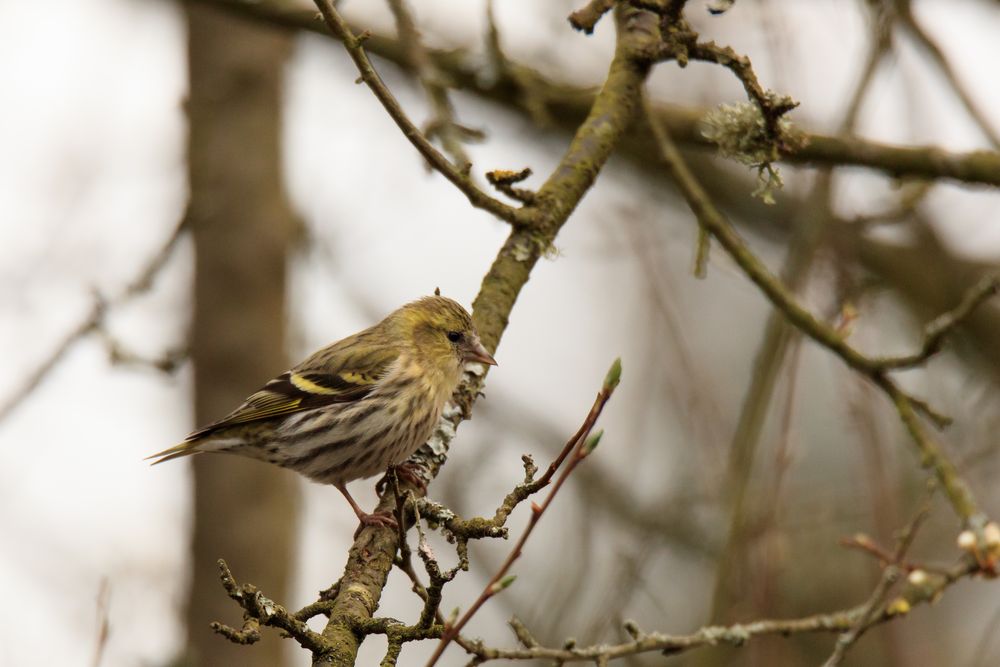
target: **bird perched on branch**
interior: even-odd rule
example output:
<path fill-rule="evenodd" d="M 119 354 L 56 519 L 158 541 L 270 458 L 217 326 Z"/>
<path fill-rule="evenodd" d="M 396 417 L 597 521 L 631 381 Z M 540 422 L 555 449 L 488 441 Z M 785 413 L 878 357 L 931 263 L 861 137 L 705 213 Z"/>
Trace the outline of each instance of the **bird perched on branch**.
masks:
<path fill-rule="evenodd" d="M 460 381 L 465 363 L 497 364 L 482 344 L 468 312 L 453 300 L 435 294 L 402 306 L 376 325 L 322 349 L 268 383 L 225 418 L 192 432 L 182 443 L 151 456 L 154 464 L 202 452 L 232 453 L 272 463 L 296 471 L 317 482 L 332 484 L 344 495 L 362 523 L 395 524 L 391 517 L 363 512 L 345 488 L 349 481 L 372 476 L 404 462 L 431 436 L 445 406 Z"/>

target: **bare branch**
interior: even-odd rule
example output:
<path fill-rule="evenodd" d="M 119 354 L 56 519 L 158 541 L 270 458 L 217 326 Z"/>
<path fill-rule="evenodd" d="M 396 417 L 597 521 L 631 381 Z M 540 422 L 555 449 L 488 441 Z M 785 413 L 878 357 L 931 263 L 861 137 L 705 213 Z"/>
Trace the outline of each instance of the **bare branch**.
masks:
<path fill-rule="evenodd" d="M 362 38 L 356 37 L 334 6 L 332 0 L 315 0 L 330 30 L 343 44 L 358 68 L 362 79 L 369 87 L 405 136 L 433 167 L 465 194 L 472 205 L 487 211 L 515 226 L 527 224 L 527 220 L 523 212 L 487 195 L 474 184 L 467 173 L 455 167 L 432 145 L 407 116 L 372 65 L 362 45 L 368 37 L 368 33 L 362 33 Z"/>
<path fill-rule="evenodd" d="M 1000 274 L 986 274 L 965 293 L 960 303 L 953 309 L 942 314 L 926 325 L 924 332 L 924 338 L 920 350 L 912 354 L 898 357 L 879 358 L 874 360 L 878 367 L 887 370 L 910 368 L 922 364 L 941 350 L 946 337 L 969 318 L 980 304 L 1000 291 Z"/>
<path fill-rule="evenodd" d="M 532 513 L 525 529 L 505 560 L 491 578 L 477 599 L 456 623 L 448 624 L 434 653 L 428 661 L 427 667 L 433 667 L 451 642 L 488 599 L 494 596 L 514 581 L 508 574 L 515 561 L 519 558 L 526 543 L 544 513 L 570 474 L 594 450 L 601 438 L 601 432 L 591 435 L 592 430 L 604 407 L 618 385 L 621 373 L 621 362 L 617 359 L 612 365 L 594 404 L 580 428 L 552 463 L 542 478 L 538 480 L 536 488 L 544 487 L 569 455 L 568 463 L 554 483 L 549 493 L 540 505 L 532 504 Z"/>
<path fill-rule="evenodd" d="M 942 418 L 925 404 L 907 394 L 889 377 L 876 359 L 863 355 L 848 344 L 836 330 L 820 320 L 798 303 L 781 282 L 748 247 L 714 205 L 688 168 L 682 157 L 664 129 L 651 117 L 649 121 L 668 171 L 700 223 L 705 226 L 752 281 L 756 284 L 775 307 L 782 311 L 791 323 L 812 339 L 838 356 L 851 368 L 866 376 L 892 400 L 919 450 L 922 464 L 933 469 L 956 513 L 967 524 L 986 523 L 970 490 L 958 474 L 954 466 L 937 444 L 926 432 L 915 411 L 920 410 L 932 418 Z"/>
<path fill-rule="evenodd" d="M 900 566 L 916 535 L 917 531 L 930 513 L 929 502 L 925 502 L 901 534 L 895 552 L 888 563 L 884 567 L 882 576 L 852 627 L 838 638 L 834 651 L 822 667 L 837 667 L 843 660 L 847 652 L 861 636 L 875 621 L 879 609 L 883 604 L 891 589 L 899 578 L 902 570 Z"/>
<path fill-rule="evenodd" d="M 655 15 L 622 7 L 616 49 L 605 84 L 558 166 L 538 191 L 535 202 L 521 210 L 534 224 L 530 227 L 516 224 L 494 261 L 473 304 L 473 320 L 487 350 L 495 351 L 517 298 L 537 261 L 544 254 L 632 123 L 641 87 L 647 76 L 651 62 L 648 55 L 659 36 Z M 398 532 L 379 526 L 368 526 L 361 530 L 352 547 L 324 636 L 337 648 L 336 652 L 314 655 L 314 665 L 352 665 L 360 641 L 358 619 L 370 619 L 380 598 L 398 546 Z M 454 407 L 447 409 L 430 441 L 410 461 L 426 470 L 427 480 L 432 479 L 446 460 L 448 448 L 459 424 L 467 417 L 482 387 L 485 375 L 467 374 L 453 398 Z M 390 510 L 395 498 L 384 492 L 375 511 Z M 423 490 L 408 486 L 405 490 L 423 496 Z"/>
<path fill-rule="evenodd" d="M 90 311 L 76 327 L 68 333 L 49 355 L 0 406 L 0 422 L 5 419 L 22 404 L 56 367 L 76 344 L 92 333 L 102 331 L 108 310 L 122 305 L 148 292 L 175 250 L 186 228 L 186 220 L 181 220 L 163 244 L 144 266 L 134 280 L 127 285 L 118 296 L 110 301 L 95 293 Z M 169 354 L 151 365 L 161 366 L 165 372 L 172 372 L 187 354 L 181 350 Z M 123 356 L 120 360 L 116 358 L 114 346 L 108 345 L 113 361 L 136 361 L 140 358 Z"/>
<path fill-rule="evenodd" d="M 802 132 L 803 145 L 791 153 L 779 155 L 780 161 L 795 165 L 831 166 L 860 166 L 878 170 L 891 176 L 954 180 L 972 184 L 1000 186 L 1000 152 L 991 151 L 953 152 L 930 146 L 899 146 L 853 137 L 838 137 L 808 132 Z M 428 50 L 429 57 L 455 87 L 507 105 L 522 107 L 525 81 L 532 81 L 532 90 L 544 92 L 544 99 L 532 99 L 536 107 L 532 113 L 575 128 L 594 103 L 594 91 L 551 80 L 524 64 L 509 62 L 488 76 L 478 66 L 458 52 L 443 50 Z M 192 0 L 226 8 L 251 18 L 280 27 L 310 31 L 329 37 L 330 33 L 314 20 L 315 12 L 291 8 L 274 0 Z M 712 149 L 716 146 L 703 136 L 700 124 L 706 110 L 657 105 L 654 115 L 677 141 L 685 145 Z M 368 50 L 405 68 L 409 65 L 404 49 L 398 41 L 371 33 L 364 43 Z M 653 145 L 653 137 L 643 134 L 631 147 L 644 149 Z M 644 133 L 648 128 L 635 127 L 636 132 Z"/>
<path fill-rule="evenodd" d="M 632 641 L 610 645 L 606 644 L 578 647 L 574 643 L 563 648 L 537 646 L 528 648 L 502 649 L 487 647 L 480 642 L 465 640 L 466 650 L 484 662 L 495 660 L 523 661 L 546 660 L 568 663 L 594 662 L 599 660 L 610 661 L 644 653 L 658 652 L 672 655 L 707 646 L 727 645 L 737 647 L 742 646 L 756 637 L 773 635 L 786 636 L 798 634 L 836 632 L 848 632 L 869 607 L 867 602 L 848 609 L 794 619 L 762 620 L 725 626 L 706 626 L 689 635 L 670 635 L 657 632 L 643 633 L 639 631 L 629 634 Z M 941 576 L 933 579 L 928 590 L 917 600 L 918 604 L 931 602 L 957 581 L 978 572 L 978 565 L 971 559 L 964 559 Z M 904 616 L 909 612 L 910 606 L 889 604 L 870 619 L 870 626 L 887 622 Z"/>
<path fill-rule="evenodd" d="M 255 586 L 248 584 L 238 585 L 225 561 L 220 559 L 218 563 L 221 582 L 230 598 L 237 602 L 244 611 L 244 626 L 240 631 L 220 623 L 213 623 L 211 628 L 234 643 L 243 644 L 250 644 L 260 640 L 259 629 L 261 624 L 278 628 L 284 631 L 304 648 L 314 653 L 324 652 L 330 650 L 326 640 L 319 634 L 309 628 L 305 621 L 290 613 L 282 606 L 265 597 Z"/>
<path fill-rule="evenodd" d="M 950 87 L 969 115 L 996 150 L 1000 148 L 1000 136 L 992 126 L 989 120 L 974 100 L 959 78 L 958 72 L 951 66 L 944 52 L 919 23 L 913 15 L 910 0 L 895 0 L 895 8 L 898 13 L 899 24 L 910 34 L 918 46 L 922 48 L 941 72 Z"/>
<path fill-rule="evenodd" d="M 443 149 L 452 159 L 459 171 L 467 171 L 471 164 L 462 145 L 463 141 L 471 138 L 476 134 L 461 126 L 455 121 L 454 112 L 442 75 L 431 60 L 423 43 L 418 29 L 405 0 L 387 0 L 395 18 L 399 40 L 407 54 L 408 64 L 420 83 L 430 104 L 433 116 L 428 126 L 433 131 L 426 134 L 439 137 Z"/>

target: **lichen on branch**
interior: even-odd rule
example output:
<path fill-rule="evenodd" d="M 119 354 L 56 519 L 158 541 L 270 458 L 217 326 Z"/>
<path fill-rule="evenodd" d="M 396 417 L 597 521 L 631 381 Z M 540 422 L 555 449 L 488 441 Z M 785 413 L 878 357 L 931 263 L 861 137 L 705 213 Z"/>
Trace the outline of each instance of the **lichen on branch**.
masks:
<path fill-rule="evenodd" d="M 783 151 L 794 150 L 805 143 L 805 136 L 793 128 L 791 121 L 784 115 L 776 123 L 777 136 L 773 138 L 768 130 L 767 122 L 759 106 L 755 102 L 745 101 L 733 104 L 723 104 L 707 112 L 703 119 L 702 135 L 717 146 L 721 155 L 734 159 L 750 167 L 757 169 L 759 186 L 752 194 L 768 204 L 775 203 L 774 192 L 784 186 L 779 171 L 775 164 L 781 157 Z M 781 98 L 769 90 L 768 95 L 776 100 L 785 99 L 790 103 L 792 98 Z"/>

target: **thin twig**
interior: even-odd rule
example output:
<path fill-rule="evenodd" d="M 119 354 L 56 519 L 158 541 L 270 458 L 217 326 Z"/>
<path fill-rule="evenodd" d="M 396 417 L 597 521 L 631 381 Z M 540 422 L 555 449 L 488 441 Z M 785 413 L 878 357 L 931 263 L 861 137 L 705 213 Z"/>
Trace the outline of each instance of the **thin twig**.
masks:
<path fill-rule="evenodd" d="M 1000 186 L 1000 151 L 951 152 L 932 146 L 899 146 L 853 137 L 841 137 L 803 131 L 803 144 L 794 151 L 780 156 L 781 162 L 800 165 L 860 166 L 878 170 L 892 176 L 952 180 L 972 184 Z M 542 125 L 560 124 L 576 126 L 587 113 L 594 101 L 594 91 L 550 79 L 522 63 L 507 61 L 500 67 L 490 64 L 487 72 L 481 63 L 450 50 L 429 49 L 428 54 L 437 67 L 457 88 L 506 105 L 525 109 L 536 120 L 545 119 Z M 270 25 L 307 31 L 339 39 L 314 20 L 314 12 L 293 8 L 273 0 L 191 0 L 221 7 Z M 701 121 L 705 115 L 705 108 L 657 107 L 656 116 L 679 142 L 688 146 L 716 149 L 716 145 L 702 135 Z M 373 33 L 365 43 L 370 51 L 404 68 L 408 67 L 407 57 L 399 41 Z M 524 100 L 525 82 L 531 80 L 531 90 L 541 94 Z M 640 136 L 632 148 L 650 145 L 649 136 Z"/>
<path fill-rule="evenodd" d="M 898 541 L 896 549 L 889 562 L 884 567 L 882 577 L 850 629 L 839 636 L 833 652 L 822 667 L 836 667 L 842 662 L 848 651 L 874 622 L 889 592 L 900 576 L 902 569 L 900 565 L 915 537 L 917 531 L 929 514 L 929 503 L 925 502 L 903 531 Z"/>
<path fill-rule="evenodd" d="M 994 129 L 989 120 L 974 100 L 969 92 L 959 79 L 958 73 L 950 64 L 944 52 L 919 23 L 913 15 L 910 0 L 897 0 L 895 4 L 898 14 L 900 24 L 913 38 L 917 45 L 923 49 L 940 71 L 956 96 L 967 112 L 995 149 L 1000 148 L 1000 136 Z"/>
<path fill-rule="evenodd" d="M 749 58 L 737 53 L 730 47 L 721 47 L 712 42 L 690 44 L 688 48 L 689 57 L 696 60 L 718 64 L 732 71 L 742 84 L 747 94 L 757 105 L 763 115 L 766 134 L 777 150 L 775 158 L 782 153 L 793 152 L 799 147 L 788 144 L 779 124 L 783 116 L 799 105 L 790 98 L 780 96 L 766 89 L 759 83 Z"/>
<path fill-rule="evenodd" d="M 468 566 L 467 537 L 456 537 L 459 561 L 456 566 L 443 572 L 435 558 L 420 524 L 420 514 L 419 504 L 414 502 L 415 523 L 418 533 L 418 553 L 429 577 L 429 584 L 424 590 L 424 606 L 416 627 L 428 629 L 436 622 L 441 625 L 445 624 L 440 609 L 444 585 L 453 580 L 459 570 L 466 570 Z"/>
<path fill-rule="evenodd" d="M 318 633 L 310 629 L 304 620 L 289 612 L 282 606 L 265 597 L 255 586 L 248 584 L 238 584 L 224 560 L 219 559 L 218 563 L 221 582 L 228 595 L 244 609 L 244 627 L 238 630 L 217 622 L 211 624 L 211 629 L 237 644 L 250 644 L 260 640 L 259 628 L 261 624 L 282 629 L 304 648 L 316 654 L 330 649 L 325 639 Z"/>
<path fill-rule="evenodd" d="M 460 171 L 466 171 L 469 167 L 470 161 L 462 145 L 463 139 L 473 138 L 474 133 L 456 123 L 454 109 L 448 96 L 447 86 L 443 82 L 443 76 L 436 68 L 423 43 L 418 29 L 405 0 L 387 0 L 396 22 L 398 38 L 407 55 L 408 63 L 424 90 L 432 111 L 432 120 L 428 126 L 434 130 L 432 134 L 438 137 L 445 152 L 451 157 L 453 162 Z"/>
<path fill-rule="evenodd" d="M 186 228 L 186 220 L 182 219 L 157 251 L 143 267 L 137 276 L 114 298 L 109 300 L 95 293 L 90 311 L 76 327 L 68 333 L 43 362 L 36 367 L 0 407 L 0 421 L 4 420 L 25 401 L 65 357 L 74 346 L 88 335 L 102 330 L 109 310 L 120 306 L 146 293 L 151 289 L 156 278 L 172 256 Z M 185 355 L 185 351 L 169 352 L 160 363 L 166 372 L 172 372 Z M 114 361 L 114 347 L 109 344 L 109 350 Z"/>
<path fill-rule="evenodd" d="M 770 635 L 785 636 L 796 634 L 830 632 L 842 633 L 850 630 L 867 608 L 867 602 L 851 608 L 794 619 L 769 619 L 723 626 L 706 626 L 689 635 L 670 635 L 658 632 L 641 633 L 636 637 L 620 644 L 601 644 L 577 648 L 575 644 L 562 648 L 538 646 L 529 648 L 503 649 L 488 647 L 479 642 L 466 639 L 467 651 L 485 662 L 495 660 L 522 661 L 544 660 L 568 663 L 594 662 L 599 659 L 610 661 L 638 654 L 656 652 L 672 655 L 707 646 L 729 645 L 738 647 L 757 637 Z M 978 572 L 979 568 L 973 559 L 964 559 L 934 580 L 932 591 L 919 599 L 918 603 L 929 603 L 955 582 Z M 906 612 L 884 608 L 870 619 L 869 626 L 884 623 L 904 616 Z"/>
<path fill-rule="evenodd" d="M 522 621 L 517 616 L 513 616 L 509 619 L 508 624 L 518 641 L 526 648 L 533 648 L 540 645 Z"/>
<path fill-rule="evenodd" d="M 407 116 L 372 65 L 363 46 L 366 36 L 356 37 L 334 6 L 332 0 L 314 0 L 330 30 L 342 42 L 361 74 L 361 78 L 369 87 L 405 136 L 427 161 L 434 168 L 463 192 L 474 207 L 485 210 L 515 226 L 525 225 L 528 221 L 524 213 L 486 194 L 475 185 L 466 173 L 457 168 L 439 151 L 429 141 Z"/>
<path fill-rule="evenodd" d="M 1000 291 L 1000 274 L 994 273 L 985 275 L 965 293 L 960 303 L 954 308 L 942 314 L 926 325 L 922 344 L 920 350 L 908 355 L 875 359 L 875 363 L 880 367 L 887 370 L 910 368 L 921 364 L 940 351 L 946 337 L 969 318 L 980 304 Z"/>
<path fill-rule="evenodd" d="M 461 631 L 468 622 L 488 600 L 512 583 L 513 579 L 508 576 L 511 567 L 520 556 L 525 545 L 542 516 L 574 469 L 593 451 L 602 436 L 600 432 L 591 436 L 592 429 L 619 382 L 621 370 L 620 360 L 616 360 L 607 375 L 594 404 L 580 428 L 552 463 L 543 479 L 546 483 L 570 453 L 573 453 L 541 505 L 532 503 L 532 512 L 526 527 L 505 560 L 490 579 L 477 599 L 455 623 L 447 625 L 436 650 L 428 661 L 425 667 L 433 667 L 437 662 L 449 644 Z"/>
<path fill-rule="evenodd" d="M 100 667 L 104 656 L 110 634 L 109 611 L 110 585 L 106 576 L 100 580 L 97 597 L 97 619 L 98 623 L 97 636 L 95 644 L 94 654 L 91 663 L 91 667 Z"/>
<path fill-rule="evenodd" d="M 684 160 L 664 129 L 653 117 L 648 118 L 666 167 L 700 223 L 708 228 L 716 239 L 744 272 L 761 290 L 771 303 L 783 313 L 791 323 L 812 339 L 838 356 L 851 368 L 866 376 L 891 399 L 920 453 L 922 465 L 933 469 L 957 515 L 967 524 L 985 523 L 984 518 L 970 490 L 953 465 L 919 420 L 918 411 L 940 423 L 943 416 L 933 410 L 924 402 L 906 393 L 887 373 L 879 359 L 866 356 L 848 344 L 837 331 L 805 309 L 750 249 L 715 206 L 688 168 Z"/>

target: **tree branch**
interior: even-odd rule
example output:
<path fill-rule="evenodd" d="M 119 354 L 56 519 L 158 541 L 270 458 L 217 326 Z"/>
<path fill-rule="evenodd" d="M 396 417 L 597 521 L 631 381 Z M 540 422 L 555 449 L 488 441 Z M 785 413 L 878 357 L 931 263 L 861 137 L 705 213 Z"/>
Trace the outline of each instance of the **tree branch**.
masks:
<path fill-rule="evenodd" d="M 803 131 L 803 144 L 792 153 L 778 155 L 780 161 L 792 165 L 815 166 L 861 166 L 881 171 L 889 176 L 903 178 L 947 179 L 972 184 L 1000 186 L 1000 152 L 989 151 L 953 152 L 930 146 L 901 146 L 853 137 L 839 137 Z M 543 107 L 546 117 L 574 130 L 593 105 L 594 95 L 591 90 L 548 79 L 528 66 L 508 61 L 505 67 L 488 76 L 461 51 L 428 49 L 428 56 L 439 71 L 446 75 L 454 87 L 506 105 L 518 107 L 523 105 L 524 81 L 533 81 L 531 104 Z M 304 30 L 331 38 L 331 34 L 315 21 L 315 12 L 293 9 L 273 0 L 186 0 L 217 5 L 280 28 Z M 707 110 L 654 104 L 656 120 L 681 144 L 715 151 L 716 146 L 701 134 L 701 121 Z M 409 71 L 410 67 L 403 45 L 397 40 L 370 33 L 364 43 L 366 49 Z M 629 144 L 632 150 L 648 155 L 655 141 L 644 123 L 634 126 L 635 140 Z"/>
<path fill-rule="evenodd" d="M 334 7 L 332 0 L 315 0 L 329 29 L 343 44 L 358 68 L 362 79 L 369 87 L 411 144 L 421 153 L 431 166 L 463 192 L 474 207 L 482 209 L 516 226 L 527 222 L 521 211 L 491 197 L 477 187 L 465 172 L 461 171 L 433 146 L 408 117 L 373 67 L 362 44 L 368 39 L 368 34 L 363 32 L 360 38 L 355 36 L 350 28 Z"/>
<path fill-rule="evenodd" d="M 487 600 L 508 586 L 514 580 L 507 576 L 515 561 L 521 556 L 524 546 L 544 513 L 570 474 L 596 447 L 601 437 L 601 431 L 591 437 L 591 432 L 604 407 L 618 385 L 621 372 L 621 360 L 615 360 L 596 399 L 581 428 L 567 443 L 543 476 L 536 482 L 523 485 L 530 489 L 539 489 L 548 484 L 552 476 L 569 456 L 569 462 L 560 474 L 546 498 L 540 505 L 532 504 L 532 511 L 528 524 L 503 563 L 489 580 L 478 598 L 456 623 L 447 626 L 435 651 L 427 662 L 427 667 L 434 667 L 448 645 L 461 631 Z"/>
<path fill-rule="evenodd" d="M 654 119 L 649 118 L 650 125 L 656 136 L 657 144 L 668 172 L 701 225 L 706 228 L 775 307 L 782 311 L 791 323 L 812 339 L 838 356 L 851 368 L 866 376 L 891 399 L 918 448 L 923 466 L 933 469 L 955 511 L 966 525 L 982 525 L 986 520 L 969 489 L 939 446 L 927 433 L 916 414 L 918 410 L 940 422 L 941 417 L 922 402 L 908 395 L 888 375 L 878 359 L 865 356 L 847 343 L 838 332 L 801 306 L 782 284 L 753 253 L 715 206 L 692 174 L 667 133 Z M 984 297 L 970 299 L 975 304 Z"/>
<path fill-rule="evenodd" d="M 655 15 L 623 7 L 618 12 L 618 41 L 608 76 L 586 120 L 580 126 L 559 165 L 538 192 L 534 202 L 521 210 L 532 222 L 531 226 L 515 225 L 483 281 L 480 291 L 473 303 L 473 319 L 485 346 L 492 352 L 496 350 L 514 304 L 533 267 L 552 242 L 630 126 L 650 64 L 649 51 L 659 38 Z M 370 619 L 375 612 L 398 546 L 398 532 L 385 527 L 367 526 L 360 531 L 353 546 L 323 636 L 330 646 L 327 652 L 314 654 L 314 665 L 353 665 L 361 638 L 356 630 L 359 619 Z M 468 373 L 453 398 L 454 406 L 446 411 L 433 438 L 411 459 L 424 468 L 427 481 L 433 479 L 446 459 L 448 448 L 460 422 L 468 417 L 486 376 Z M 391 492 L 383 493 L 377 511 L 390 511 L 394 499 Z M 419 497 L 422 489 L 404 488 Z"/>
<path fill-rule="evenodd" d="M 993 273 L 984 276 L 966 292 L 961 301 L 955 308 L 940 315 L 925 326 L 923 340 L 920 350 L 912 354 L 896 357 L 878 358 L 874 360 L 877 366 L 885 370 L 912 368 L 925 362 L 932 356 L 938 353 L 942 347 L 946 337 L 971 316 L 977 307 L 1000 290 L 1000 274 Z"/>
<path fill-rule="evenodd" d="M 848 650 L 875 621 L 879 610 L 883 605 L 891 589 L 901 575 L 903 560 L 915 537 L 917 531 L 930 513 L 929 501 L 921 507 L 899 537 L 897 547 L 889 562 L 884 565 L 882 576 L 852 627 L 838 638 L 833 652 L 822 667 L 837 667 L 843 660 Z"/>
<path fill-rule="evenodd" d="M 939 70 L 957 98 L 973 121 L 995 149 L 1000 149 L 1000 135 L 995 131 L 990 122 L 959 78 L 958 74 L 949 62 L 944 52 L 917 21 L 913 14 L 910 0 L 895 0 L 894 4 L 900 24 L 920 48 L 924 50 Z"/>
<path fill-rule="evenodd" d="M 550 660 L 558 663 L 605 662 L 644 653 L 656 652 L 673 655 L 706 646 L 727 645 L 738 647 L 757 637 L 772 635 L 788 636 L 795 634 L 830 632 L 840 633 L 849 631 L 867 610 L 869 601 L 851 608 L 794 619 L 762 620 L 725 626 L 706 626 L 689 635 L 670 635 L 658 632 L 644 633 L 633 624 L 629 624 L 631 641 L 610 645 L 605 644 L 581 647 L 556 648 L 539 646 L 514 649 L 502 649 L 487 647 L 481 642 L 466 639 L 466 650 L 481 662 L 496 660 L 522 661 L 537 660 Z M 972 559 L 964 559 L 936 579 L 916 603 L 927 603 L 939 597 L 945 589 L 957 581 L 978 571 L 978 567 Z M 891 604 L 878 611 L 870 620 L 870 625 L 881 624 L 904 616 L 911 610 L 909 605 Z"/>
<path fill-rule="evenodd" d="M 395 18 L 398 38 L 406 53 L 408 66 L 415 74 L 426 95 L 432 111 L 432 120 L 426 125 L 428 137 L 438 136 L 444 150 L 451 158 L 460 171 L 466 171 L 471 165 L 462 145 L 463 141 L 474 137 L 481 138 L 481 134 L 460 126 L 455 120 L 453 107 L 441 74 L 434 65 L 428 54 L 414 20 L 405 0 L 387 0 Z"/>
<path fill-rule="evenodd" d="M 92 333 L 103 331 L 108 310 L 126 303 L 150 290 L 155 280 L 173 254 L 186 228 L 186 221 L 182 219 L 161 246 L 147 262 L 136 277 L 115 298 L 108 300 L 96 293 L 90 311 L 76 327 L 68 333 L 49 355 L 0 406 L 0 423 L 22 404 L 77 343 Z M 168 351 L 163 359 L 151 360 L 148 364 L 167 372 L 173 372 L 186 355 L 186 350 Z M 105 335 L 105 341 L 113 363 L 142 363 L 148 361 L 128 354 L 109 337 Z"/>

